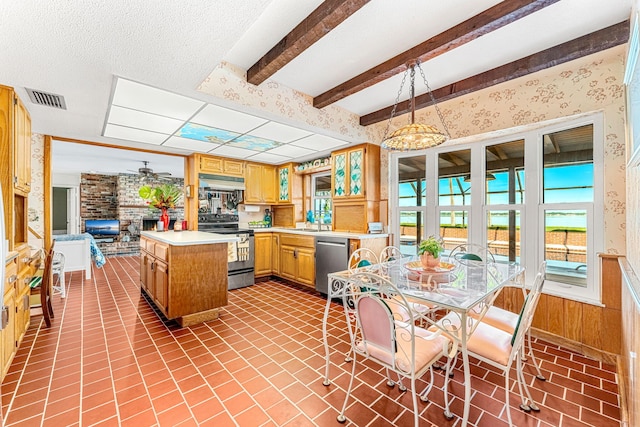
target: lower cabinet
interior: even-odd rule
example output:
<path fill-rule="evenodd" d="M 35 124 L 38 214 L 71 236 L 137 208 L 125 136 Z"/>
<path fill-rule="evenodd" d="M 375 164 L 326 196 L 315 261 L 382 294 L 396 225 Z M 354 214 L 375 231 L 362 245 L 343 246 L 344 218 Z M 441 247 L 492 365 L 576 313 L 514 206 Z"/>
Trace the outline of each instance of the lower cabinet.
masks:
<path fill-rule="evenodd" d="M 4 378 L 14 357 L 16 346 L 15 336 L 16 332 L 15 299 L 15 291 L 11 285 L 5 293 L 4 298 L 4 307 L 2 314 L 6 323 L 3 330 L 0 333 L 0 343 L 2 346 L 1 362 L 2 366 L 1 377 Z"/>
<path fill-rule="evenodd" d="M 315 242 L 313 237 L 300 235 L 288 234 L 283 234 L 280 234 L 280 244 L 279 257 L 280 267 L 279 276 L 311 287 L 315 287 Z"/>
<path fill-rule="evenodd" d="M 255 261 L 254 270 L 255 277 L 260 277 L 267 276 L 272 274 L 272 260 L 273 234 L 270 232 L 256 232 L 254 238 L 254 247 Z"/>
<path fill-rule="evenodd" d="M 217 318 L 219 313 L 219 308 L 227 304 L 227 262 L 228 246 L 227 242 L 198 244 L 172 244 L 146 237 L 141 237 L 140 274 L 141 288 L 149 297 L 157 308 L 169 319 L 176 319 L 181 326 L 186 326 Z"/>

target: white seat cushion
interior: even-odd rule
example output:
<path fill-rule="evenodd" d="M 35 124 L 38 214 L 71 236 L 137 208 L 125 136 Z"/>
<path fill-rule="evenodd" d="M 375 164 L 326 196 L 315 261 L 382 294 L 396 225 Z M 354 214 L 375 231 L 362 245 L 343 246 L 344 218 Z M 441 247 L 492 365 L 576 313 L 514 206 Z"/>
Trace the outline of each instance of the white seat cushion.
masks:
<path fill-rule="evenodd" d="M 501 365 L 507 364 L 512 351 L 511 338 L 512 340 L 512 334 L 499 329 L 484 323 L 480 322 L 468 339 L 467 344 L 467 348 L 470 353 L 480 356 L 493 361 Z M 460 328 L 460 319 L 455 313 L 449 313 L 442 319 L 438 323 L 440 327 L 451 331 L 451 328 Z M 434 332 L 438 326 L 432 326 L 428 329 Z"/>
<path fill-rule="evenodd" d="M 513 334 L 519 319 L 519 315 L 510 311 L 491 305 L 481 320 L 482 322 L 504 331 Z M 477 319 L 477 313 L 472 313 L 471 316 Z"/>

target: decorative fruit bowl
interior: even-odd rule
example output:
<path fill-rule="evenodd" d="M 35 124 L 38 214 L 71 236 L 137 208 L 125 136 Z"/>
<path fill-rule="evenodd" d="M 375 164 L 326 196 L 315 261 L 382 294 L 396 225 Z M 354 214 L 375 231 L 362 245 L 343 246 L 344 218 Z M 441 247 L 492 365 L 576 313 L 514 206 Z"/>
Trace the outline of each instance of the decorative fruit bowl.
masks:
<path fill-rule="evenodd" d="M 438 266 L 433 268 L 424 268 L 420 260 L 405 263 L 405 267 L 410 271 L 420 277 L 419 281 L 425 282 L 429 282 L 433 281 L 438 282 L 449 282 L 449 274 L 457 267 L 453 264 L 445 262 L 440 262 Z"/>

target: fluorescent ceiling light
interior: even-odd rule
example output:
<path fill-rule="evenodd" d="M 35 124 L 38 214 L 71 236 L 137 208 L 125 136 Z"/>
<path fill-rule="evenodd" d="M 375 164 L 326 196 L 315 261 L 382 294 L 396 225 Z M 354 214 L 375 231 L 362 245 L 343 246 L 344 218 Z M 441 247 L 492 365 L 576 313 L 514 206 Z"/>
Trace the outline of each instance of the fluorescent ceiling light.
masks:
<path fill-rule="evenodd" d="M 172 134 L 181 127 L 183 121 L 153 114 L 116 106 L 112 106 L 109 113 L 108 123 L 168 134 Z"/>
<path fill-rule="evenodd" d="M 204 102 L 134 82 L 120 78 L 118 78 L 116 84 L 112 104 L 120 106 L 182 120 L 187 120 L 201 108 L 206 104 Z"/>
<path fill-rule="evenodd" d="M 250 135 L 286 143 L 311 135 L 312 133 L 301 129 L 275 122 L 269 122 L 249 132 Z"/>
<path fill-rule="evenodd" d="M 211 151 L 210 154 L 220 156 L 224 156 L 236 158 L 240 158 L 245 159 L 258 153 L 251 150 L 240 148 L 236 148 L 225 145 L 223 145 Z"/>
<path fill-rule="evenodd" d="M 291 160 L 289 157 L 282 156 L 264 152 L 254 155 L 256 156 L 251 157 L 251 161 L 256 161 L 274 164 L 283 163 Z"/>
<path fill-rule="evenodd" d="M 269 154 L 273 154 L 285 156 L 290 157 L 300 157 L 312 155 L 314 151 L 306 148 L 300 147 L 295 146 L 290 144 L 286 144 L 275 148 L 268 151 Z"/>
<path fill-rule="evenodd" d="M 314 134 L 305 138 L 292 142 L 291 145 L 307 148 L 316 151 L 322 151 L 349 144 L 345 141 L 342 141 L 337 139 L 318 134 Z"/>
<path fill-rule="evenodd" d="M 267 122 L 267 120 L 258 117 L 233 110 L 209 104 L 206 107 L 190 120 L 190 122 L 207 126 L 231 131 L 242 134 L 247 132 Z"/>
<path fill-rule="evenodd" d="M 219 147 L 219 144 L 209 142 L 205 142 L 197 140 L 173 136 L 166 141 L 162 146 L 167 146 L 171 147 L 178 148 L 190 151 L 192 150 L 198 152 L 207 152 L 215 148 Z"/>
<path fill-rule="evenodd" d="M 107 124 L 104 132 L 104 136 L 114 138 L 159 145 L 167 139 L 168 135 L 144 130 L 110 124 Z"/>

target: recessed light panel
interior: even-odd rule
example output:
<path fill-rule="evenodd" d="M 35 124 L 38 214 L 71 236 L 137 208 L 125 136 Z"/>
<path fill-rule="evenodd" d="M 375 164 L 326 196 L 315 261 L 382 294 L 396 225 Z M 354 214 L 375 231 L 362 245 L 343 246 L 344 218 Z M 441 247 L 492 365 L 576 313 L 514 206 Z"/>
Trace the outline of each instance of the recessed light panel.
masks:
<path fill-rule="evenodd" d="M 316 151 L 301 147 L 298 147 L 290 144 L 286 144 L 275 148 L 268 151 L 269 154 L 273 154 L 285 156 L 290 158 L 297 157 L 301 157 L 311 155 Z"/>
<path fill-rule="evenodd" d="M 229 142 L 227 145 L 235 147 L 248 149 L 258 151 L 266 151 L 273 148 L 280 146 L 282 143 L 275 141 L 251 136 L 247 135 L 243 135 Z"/>
<path fill-rule="evenodd" d="M 153 114 L 116 106 L 111 106 L 108 119 L 108 123 L 146 130 L 168 134 L 174 133 L 183 123 L 183 121 Z"/>
<path fill-rule="evenodd" d="M 218 156 L 223 156 L 235 158 L 239 158 L 244 159 L 252 156 L 258 153 L 255 151 L 239 148 L 232 147 L 228 145 L 223 145 L 209 152 L 211 154 Z"/>
<path fill-rule="evenodd" d="M 311 135 L 313 133 L 290 126 L 275 122 L 269 122 L 249 132 L 250 135 L 281 142 L 286 143 Z"/>
<path fill-rule="evenodd" d="M 193 139 L 206 142 L 210 142 L 222 144 L 239 136 L 240 134 L 233 132 L 192 123 L 186 123 L 181 129 L 177 131 L 175 135 L 180 137 Z"/>
<path fill-rule="evenodd" d="M 222 107 L 209 104 L 206 107 L 190 120 L 190 122 L 214 128 L 224 129 L 243 134 L 267 122 L 267 120 L 258 117 Z"/>
<path fill-rule="evenodd" d="M 166 91 L 120 78 L 118 78 L 115 89 L 112 104 L 115 105 L 177 119 L 187 120 L 201 108 L 206 104 L 204 102 Z"/>
<path fill-rule="evenodd" d="M 309 136 L 291 143 L 293 145 L 309 149 L 316 151 L 323 151 L 346 145 L 348 145 L 348 143 L 344 141 L 318 134 L 314 134 Z"/>
<path fill-rule="evenodd" d="M 159 145 L 167 139 L 168 135 L 144 130 L 126 127 L 110 124 L 105 127 L 104 136 L 114 138 Z"/>
<path fill-rule="evenodd" d="M 197 140 L 173 136 L 166 141 L 162 146 L 167 146 L 191 151 L 202 152 L 207 152 L 219 146 L 219 144 L 209 142 L 205 142 Z"/>
<path fill-rule="evenodd" d="M 267 163 L 275 164 L 284 163 L 291 160 L 291 158 L 283 156 L 262 152 L 264 153 L 259 153 L 251 157 L 251 161 L 257 161 Z"/>

